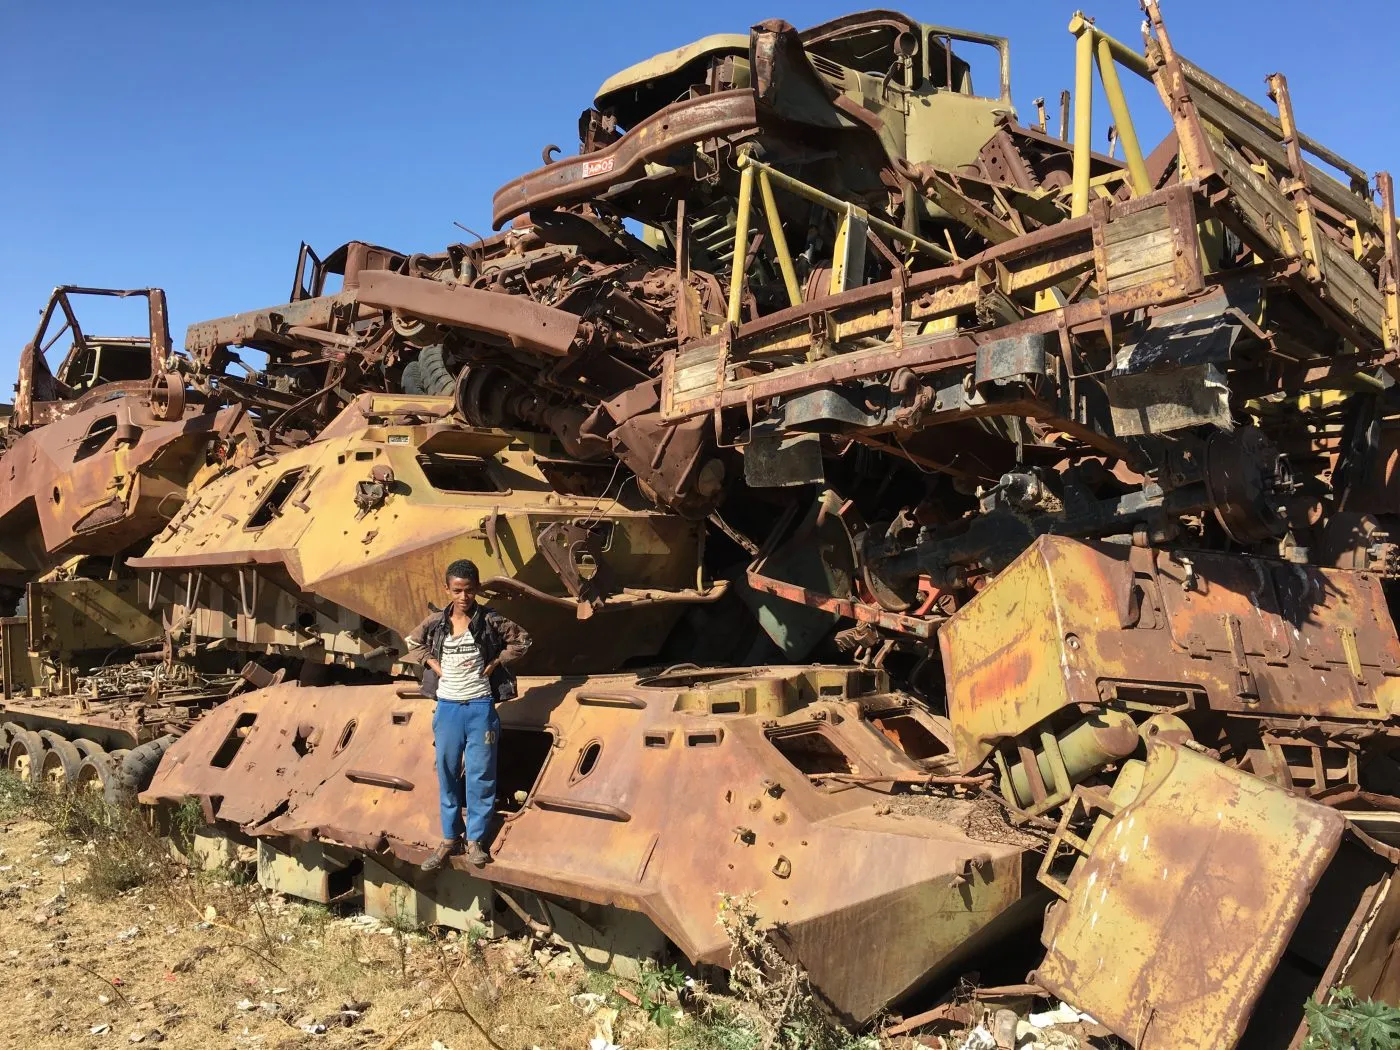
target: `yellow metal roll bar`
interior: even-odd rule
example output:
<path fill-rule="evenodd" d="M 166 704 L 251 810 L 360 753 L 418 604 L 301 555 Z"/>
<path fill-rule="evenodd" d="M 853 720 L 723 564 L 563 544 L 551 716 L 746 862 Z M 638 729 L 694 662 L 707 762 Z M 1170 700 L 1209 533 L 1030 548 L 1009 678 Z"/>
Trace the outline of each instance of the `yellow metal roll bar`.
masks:
<path fill-rule="evenodd" d="M 1145 59 L 1121 42 L 1098 30 L 1082 12 L 1076 12 L 1069 24 L 1069 32 L 1076 37 L 1076 61 L 1071 216 L 1076 217 L 1087 214 L 1090 194 L 1093 65 L 1097 65 L 1112 116 L 1123 148 L 1131 186 L 1135 197 L 1151 193 L 1152 187 L 1139 142 L 1117 72 L 1119 63 L 1140 76 L 1150 79 L 1150 70 Z"/>
<path fill-rule="evenodd" d="M 875 216 L 848 202 L 819 190 L 758 160 L 746 151 L 739 154 L 736 163 L 741 172 L 727 313 L 729 323 L 739 323 L 749 237 L 754 183 L 757 178 L 766 221 L 790 304 L 801 305 L 802 297 L 790 248 L 783 232 L 774 194 L 774 186 L 833 212 L 838 216 L 837 250 L 832 273 L 832 293 L 844 290 L 852 277 L 852 266 L 842 264 L 863 257 L 864 233 L 869 227 L 913 251 L 920 251 L 941 262 L 954 262 L 955 256 L 945 248 Z"/>

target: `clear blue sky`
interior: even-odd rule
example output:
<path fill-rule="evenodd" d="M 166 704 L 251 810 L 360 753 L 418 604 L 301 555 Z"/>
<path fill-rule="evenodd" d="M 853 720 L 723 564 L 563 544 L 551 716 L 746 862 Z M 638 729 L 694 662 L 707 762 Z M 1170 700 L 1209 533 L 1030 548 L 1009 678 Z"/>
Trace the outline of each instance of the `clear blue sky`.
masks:
<path fill-rule="evenodd" d="M 500 184 L 536 166 L 545 143 L 577 150 L 576 118 L 603 79 L 634 61 L 714 32 L 739 31 L 772 16 L 805 27 L 859 6 L 827 0 L 784 4 L 773 0 L 625 3 L 461 2 L 217 3 L 73 0 L 63 5 L 12 0 L 0 15 L 0 244 L 0 400 L 7 400 L 16 362 L 50 289 L 60 283 L 168 289 L 176 344 L 190 322 L 285 301 L 300 239 L 324 252 L 349 239 L 365 239 L 407 251 L 431 251 L 465 238 L 452 220 L 487 233 L 492 193 Z M 1162 0 L 1168 25 L 1181 52 L 1261 102 L 1266 73 L 1287 73 L 1301 128 L 1369 170 L 1400 168 L 1392 122 L 1400 88 L 1400 5 L 1391 0 Z M 1011 37 L 1014 102 L 1027 122 L 1038 94 L 1054 101 L 1072 82 L 1073 42 L 1065 29 L 1076 0 L 1009 0 L 968 4 L 925 2 L 904 7 L 910 16 Z M 1101 0 L 1086 10 L 1102 27 L 1130 44 L 1140 41 L 1137 0 Z M 1151 89 L 1134 91 L 1135 117 L 1146 147 L 1165 131 L 1165 114 Z"/>

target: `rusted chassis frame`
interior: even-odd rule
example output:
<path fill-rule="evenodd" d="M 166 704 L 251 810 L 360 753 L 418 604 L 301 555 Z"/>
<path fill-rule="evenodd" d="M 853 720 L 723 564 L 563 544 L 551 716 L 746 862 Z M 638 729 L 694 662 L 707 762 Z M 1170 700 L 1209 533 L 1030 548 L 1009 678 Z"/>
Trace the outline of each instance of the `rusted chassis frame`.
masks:
<path fill-rule="evenodd" d="M 558 358 L 570 351 L 582 320 L 577 315 L 537 303 L 527 298 L 377 270 L 362 271 L 355 287 L 336 293 L 190 325 L 185 342 L 190 352 L 207 368 L 222 367 L 221 355 L 229 346 L 273 341 L 295 345 L 298 340 L 314 342 L 318 337 L 330 344 L 330 354 L 345 352 L 333 345 L 352 338 L 332 330 L 340 317 L 364 321 L 396 314 L 473 330 L 518 348 Z"/>
<path fill-rule="evenodd" d="M 918 376 L 972 364 L 982 344 L 1028 336 L 1093 330 L 1111 332 L 1114 317 L 1139 310 L 1182 302 L 1203 293 L 1211 283 L 1202 274 L 1196 242 L 1197 202 L 1192 186 L 1176 186 L 1040 230 L 993 247 L 966 261 L 843 292 L 809 305 L 787 309 L 667 354 L 663 363 L 662 414 L 675 421 L 813 390 L 831 384 L 878 377 L 903 368 Z M 986 331 L 905 336 L 902 328 L 973 310 L 989 283 L 1010 293 L 1032 293 L 1079 279 L 1091 274 L 1102 294 Z M 1111 273 L 1106 243 L 1112 223 L 1159 208 L 1165 209 L 1173 246 L 1171 272 L 1137 284 Z M 800 354 L 815 341 L 830 347 L 849 337 L 882 334 L 883 345 L 848 353 L 824 352 L 813 363 L 781 364 L 784 355 Z M 1030 412 L 1092 444 L 1116 449 L 1116 443 L 1089 430 L 1086 419 L 1062 417 L 1048 404 Z"/>
<path fill-rule="evenodd" d="M 510 182 L 496 192 L 493 202 L 493 229 L 499 230 L 506 222 L 532 209 L 551 208 L 597 198 L 600 193 L 643 177 L 647 162 L 664 158 L 675 150 L 706 139 L 717 138 L 754 128 L 760 120 L 754 91 L 740 88 L 673 104 L 645 119 L 618 141 L 601 150 L 559 160 Z"/>

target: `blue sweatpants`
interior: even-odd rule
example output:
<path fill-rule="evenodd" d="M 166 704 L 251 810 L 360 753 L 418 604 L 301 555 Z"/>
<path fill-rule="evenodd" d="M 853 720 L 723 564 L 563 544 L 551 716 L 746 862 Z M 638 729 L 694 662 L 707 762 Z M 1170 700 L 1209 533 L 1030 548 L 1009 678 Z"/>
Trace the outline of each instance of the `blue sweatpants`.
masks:
<path fill-rule="evenodd" d="M 484 842 L 496 800 L 497 750 L 500 728 L 499 717 L 490 698 L 486 697 L 467 702 L 440 700 L 436 703 L 433 721 L 436 764 L 440 790 L 441 819 L 444 841 L 463 835 L 464 827 L 462 809 L 466 809 L 465 836 L 468 841 Z"/>

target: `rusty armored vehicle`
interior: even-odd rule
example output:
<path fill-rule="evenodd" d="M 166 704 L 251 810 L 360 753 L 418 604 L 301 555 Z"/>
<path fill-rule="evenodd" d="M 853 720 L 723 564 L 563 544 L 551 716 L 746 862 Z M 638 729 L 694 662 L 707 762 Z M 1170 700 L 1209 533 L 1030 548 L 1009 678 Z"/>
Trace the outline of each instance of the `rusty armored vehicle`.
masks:
<path fill-rule="evenodd" d="M 110 558 L 127 553 L 159 531 L 182 502 L 184 490 L 203 467 L 219 458 L 237 432 L 231 413 L 210 412 L 202 401 L 186 398 L 184 385 L 166 371 L 172 356 L 164 292 L 158 288 L 124 291 L 66 286 L 55 290 L 42 314 L 37 333 L 21 354 L 16 397 L 2 431 L 5 471 L 0 486 L 0 588 L 9 595 L 10 613 L 24 587 L 74 557 Z M 95 297 L 144 297 L 148 304 L 149 330 L 137 336 L 100 336 L 83 331 L 76 306 Z M 50 367 L 46 352 L 67 335 L 72 342 L 57 368 Z"/>
<path fill-rule="evenodd" d="M 187 492 L 203 475 L 221 470 L 252 432 L 244 413 L 187 389 L 179 374 L 168 328 L 165 293 L 159 288 L 120 290 L 65 286 L 54 289 L 34 337 L 21 354 L 14 406 L 6 414 L 0 440 L 0 693 L 12 718 L 12 705 L 47 696 L 63 697 L 60 717 L 46 708 L 0 731 L 8 763 L 23 773 L 103 785 L 130 759 L 129 788 L 149 777 L 172 719 L 176 726 L 226 698 L 230 683 L 150 660 L 134 664 L 115 658 L 160 643 L 161 618 L 151 612 L 132 562 L 181 507 Z M 145 330 L 135 335 L 99 335 L 84 327 L 85 309 L 101 298 L 144 298 L 148 310 Z M 66 341 L 67 348 L 56 367 L 49 364 L 49 354 Z"/>
<path fill-rule="evenodd" d="M 122 774 L 152 804 L 199 799 L 206 855 L 255 844 L 262 882 L 295 895 L 453 926 L 502 923 L 566 941 L 603 965 L 671 952 L 722 969 L 731 956 L 714 918 L 720 893 L 745 896 L 836 1014 L 855 1025 L 943 994 L 964 974 L 1026 981 L 1083 1009 L 1137 1050 L 1300 1045 L 1305 1000 L 1344 983 L 1365 997 L 1400 998 L 1400 643 L 1394 617 L 1400 265 L 1393 190 L 1297 129 L 1285 78 L 1271 76 L 1266 110 L 1180 55 L 1156 2 L 1148 0 L 1144 47 L 1129 47 L 1075 14 L 1076 85 L 1058 136 L 1014 112 L 1008 42 L 876 10 L 800 31 L 778 20 L 681 48 L 610 77 L 581 118 L 578 155 L 555 156 L 495 194 L 493 238 L 414 255 L 354 242 L 322 261 L 304 249 L 290 302 L 190 327 L 180 389 L 242 410 L 254 435 L 230 461 L 209 467 L 129 560 L 159 637 L 142 651 L 161 674 L 232 678 L 215 707 L 193 709 Z M 423 615 L 447 561 L 476 558 L 503 607 L 542 636 L 519 698 L 502 706 L 500 822 L 484 869 L 455 865 L 426 880 L 413 868 L 435 842 L 430 701 L 398 662 L 403 631 Z M 64 750 L 108 746 L 56 692 L 48 703 L 5 701 L 10 760 L 65 774 Z M 1119 79 L 1150 80 L 1172 123 L 1163 143 L 1143 149 Z M 735 623 L 788 661 L 743 659 L 692 644 Z M 1092 150 L 1096 75 L 1113 118 L 1112 149 Z M 267 354 L 267 370 L 232 378 L 239 346 Z"/>
<path fill-rule="evenodd" d="M 450 398 L 363 393 L 310 443 L 256 460 L 197 489 L 133 567 L 151 575 L 150 598 L 172 617 L 167 640 L 191 658 L 213 649 L 387 675 L 407 648 L 403 640 L 442 593 L 443 571 L 456 558 L 470 558 L 483 568 L 483 584 L 499 607 L 541 641 L 522 668 L 573 674 L 600 673 L 656 656 L 678 619 L 691 606 L 717 602 L 728 586 L 703 579 L 704 525 L 657 511 L 634 491 L 581 492 L 552 486 L 545 473 L 555 446 L 549 439 L 463 425 Z"/>

